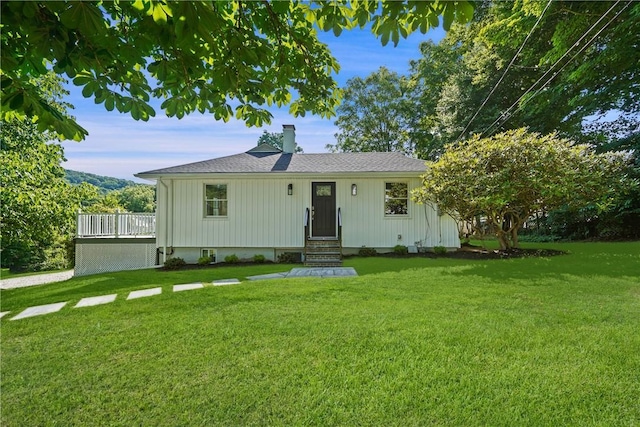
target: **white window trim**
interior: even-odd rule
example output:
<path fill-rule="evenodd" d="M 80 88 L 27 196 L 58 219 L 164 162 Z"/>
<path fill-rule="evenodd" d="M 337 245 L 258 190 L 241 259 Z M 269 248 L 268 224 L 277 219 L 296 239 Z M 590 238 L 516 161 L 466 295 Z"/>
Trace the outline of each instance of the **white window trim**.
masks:
<path fill-rule="evenodd" d="M 411 217 L 410 201 L 409 186 L 409 182 L 404 180 L 395 180 L 393 181 L 389 180 L 384 182 L 383 191 L 383 215 L 385 219 L 406 219 Z M 386 205 L 387 199 L 386 190 L 387 184 L 399 184 L 397 183 L 406 184 L 407 188 L 406 198 L 391 198 L 391 200 L 406 200 L 407 208 L 407 214 L 386 214 Z"/>
<path fill-rule="evenodd" d="M 202 205 L 203 211 L 203 215 L 205 219 L 227 219 L 229 216 L 229 184 L 225 182 L 208 182 L 203 184 L 202 188 L 203 194 L 202 193 L 203 207 Z M 216 199 L 219 200 L 225 200 L 227 203 L 227 215 L 207 215 L 207 202 L 217 200 L 213 199 L 210 200 L 206 198 L 207 196 L 206 187 L 213 185 L 222 185 L 226 186 L 227 195 L 227 199 Z"/>

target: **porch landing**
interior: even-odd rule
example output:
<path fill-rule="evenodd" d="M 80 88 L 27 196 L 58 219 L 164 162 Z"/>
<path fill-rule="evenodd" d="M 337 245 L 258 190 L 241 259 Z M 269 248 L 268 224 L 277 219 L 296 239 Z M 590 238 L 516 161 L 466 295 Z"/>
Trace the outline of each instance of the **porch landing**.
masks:
<path fill-rule="evenodd" d="M 248 277 L 246 278 L 250 280 L 278 279 L 283 278 L 306 277 L 319 277 L 323 278 L 334 277 L 339 277 L 356 276 L 358 275 L 355 269 L 351 267 L 317 267 L 313 268 L 294 268 L 288 272 L 268 274 Z"/>

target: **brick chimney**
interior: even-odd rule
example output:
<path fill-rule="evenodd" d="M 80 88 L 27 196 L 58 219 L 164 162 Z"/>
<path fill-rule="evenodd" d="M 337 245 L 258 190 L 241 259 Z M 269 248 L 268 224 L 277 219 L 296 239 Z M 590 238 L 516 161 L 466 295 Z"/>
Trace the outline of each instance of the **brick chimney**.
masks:
<path fill-rule="evenodd" d="M 291 154 L 295 153 L 296 149 L 295 134 L 295 125 L 283 125 L 283 152 Z"/>

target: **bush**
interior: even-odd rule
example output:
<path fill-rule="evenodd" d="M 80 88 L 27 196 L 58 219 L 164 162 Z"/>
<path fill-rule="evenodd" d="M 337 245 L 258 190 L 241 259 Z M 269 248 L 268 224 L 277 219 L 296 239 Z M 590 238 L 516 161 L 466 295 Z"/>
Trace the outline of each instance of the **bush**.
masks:
<path fill-rule="evenodd" d="M 207 256 L 203 256 L 198 259 L 197 263 L 202 266 L 205 266 L 210 264 L 212 260 L 211 257 Z"/>
<path fill-rule="evenodd" d="M 518 238 L 519 242 L 529 242 L 533 243 L 548 242 L 556 242 L 562 239 L 558 236 L 554 235 L 540 235 L 533 234 L 529 235 L 519 235 Z"/>
<path fill-rule="evenodd" d="M 360 251 L 358 252 L 359 256 L 366 257 L 376 256 L 377 254 L 377 252 L 375 248 L 368 248 L 364 247 L 358 250 Z"/>
<path fill-rule="evenodd" d="M 164 268 L 168 270 L 178 270 L 185 266 L 186 264 L 185 260 L 184 259 L 179 257 L 174 257 L 176 258 L 171 258 L 165 261 L 164 264 Z"/>
<path fill-rule="evenodd" d="M 37 268 L 46 258 L 44 249 L 29 244 L 24 242 L 12 242 L 0 251 L 1 259 L 1 264 L 3 268 L 9 268 L 11 272 L 16 273 L 28 271 L 37 271 Z"/>
<path fill-rule="evenodd" d="M 237 255 L 236 254 L 232 254 L 227 256 L 224 258 L 225 263 L 234 264 L 238 263 L 240 261 Z"/>
<path fill-rule="evenodd" d="M 256 254 L 255 256 L 254 254 L 253 261 L 256 263 L 264 263 L 266 259 L 264 255 L 260 254 Z"/>
<path fill-rule="evenodd" d="M 443 255 L 447 254 L 447 248 L 443 246 L 434 246 L 433 251 L 436 255 Z"/>
<path fill-rule="evenodd" d="M 397 245 L 393 248 L 393 252 L 398 255 L 407 255 L 408 253 L 408 247 L 403 245 Z"/>
<path fill-rule="evenodd" d="M 298 261 L 296 254 L 291 252 L 286 252 L 281 254 L 279 254 L 277 259 L 278 263 L 293 264 L 297 263 Z"/>

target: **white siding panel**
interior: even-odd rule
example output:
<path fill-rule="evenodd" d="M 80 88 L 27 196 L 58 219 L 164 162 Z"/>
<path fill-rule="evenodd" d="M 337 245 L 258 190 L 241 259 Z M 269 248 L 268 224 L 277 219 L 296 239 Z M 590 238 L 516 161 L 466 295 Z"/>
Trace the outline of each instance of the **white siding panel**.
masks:
<path fill-rule="evenodd" d="M 333 179 L 324 176 L 317 179 L 303 178 L 239 178 L 227 179 L 223 177 L 209 180 L 195 179 L 174 180 L 172 188 L 173 196 L 169 195 L 159 184 L 158 243 L 162 247 L 165 216 L 171 223 L 168 239 L 176 247 L 225 248 L 301 248 L 304 243 L 304 227 L 303 223 L 305 208 L 311 207 L 311 182 L 336 182 L 336 206 L 341 208 L 343 221 L 343 247 L 358 248 L 364 246 L 378 248 L 390 248 L 398 244 L 410 246 L 420 241 L 423 246 L 430 247 L 438 245 L 456 248 L 459 244 L 456 223 L 448 216 L 439 217 L 433 205 L 418 205 L 409 200 L 409 215 L 405 217 L 384 217 L 384 198 L 385 182 L 407 182 L 410 190 L 420 185 L 420 179 L 345 178 Z M 204 216 L 204 183 L 227 184 L 228 218 L 208 218 Z M 164 199 L 171 203 L 168 214 L 163 213 Z M 357 184 L 357 196 L 351 196 L 351 184 Z M 286 191 L 289 184 L 293 184 L 293 195 L 289 196 Z"/>
<path fill-rule="evenodd" d="M 407 182 L 410 191 L 420 185 L 420 179 L 355 179 L 348 182 L 339 182 L 339 205 L 342 209 L 343 223 L 343 246 L 347 247 L 356 248 L 363 246 L 377 248 L 390 248 L 398 244 L 409 246 L 415 245 L 418 241 L 423 247 L 431 247 L 441 245 L 449 247 L 459 247 L 456 223 L 448 216 L 438 217 L 434 204 L 420 205 L 409 200 L 409 214 L 405 216 L 390 217 L 384 215 L 384 191 L 386 182 Z M 351 186 L 354 182 L 358 188 L 356 196 L 351 196 Z"/>
<path fill-rule="evenodd" d="M 308 193 L 305 189 L 305 179 L 265 179 L 201 180 L 175 180 L 173 211 L 174 247 L 263 247 L 303 247 L 303 224 L 304 200 Z M 228 217 L 208 218 L 204 216 L 204 187 L 205 183 L 214 183 L 227 184 L 228 210 Z M 287 187 L 290 182 L 294 187 L 292 196 L 287 196 Z"/>

